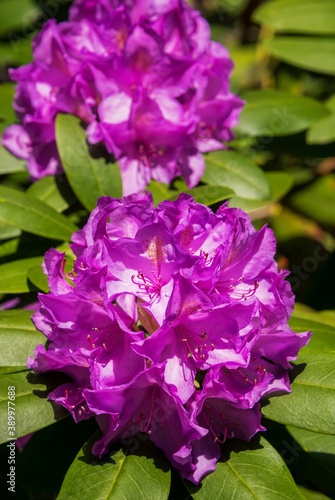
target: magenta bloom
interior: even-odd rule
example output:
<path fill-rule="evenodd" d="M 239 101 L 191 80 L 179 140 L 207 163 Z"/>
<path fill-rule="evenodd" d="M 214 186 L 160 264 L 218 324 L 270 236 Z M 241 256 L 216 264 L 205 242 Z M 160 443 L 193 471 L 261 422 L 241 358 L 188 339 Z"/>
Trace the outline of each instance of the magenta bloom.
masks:
<path fill-rule="evenodd" d="M 72 249 L 76 256 L 73 272 L 64 275 L 64 255 L 52 249 L 46 253 L 43 268 L 48 277 L 50 294 L 39 294 L 40 309 L 32 316 L 36 325 L 48 338 L 48 350 L 41 345 L 35 349 L 35 359 L 29 358 L 27 366 L 38 373 L 54 370 L 67 374 L 70 380 L 53 391 L 48 397 L 69 410 L 76 421 L 95 416 L 104 436 L 92 449 L 99 456 L 107 452 L 110 444 L 120 439 L 129 439 L 138 432 L 145 433 L 165 454 L 182 475 L 197 484 L 206 473 L 213 470 L 220 455 L 220 445 L 232 438 L 248 440 L 261 429 L 260 399 L 291 391 L 288 372 L 300 349 L 309 342 L 310 332 L 294 333 L 286 324 L 292 312 L 294 298 L 284 272 L 279 272 L 274 258 L 275 242 L 272 231 L 266 227 L 256 232 L 244 211 L 223 207 L 215 214 L 183 193 L 175 202 L 164 201 L 154 210 L 151 194 L 133 194 L 123 199 L 100 198 L 85 227 L 73 235 Z"/>
<path fill-rule="evenodd" d="M 62 172 L 55 137 L 55 120 L 59 112 L 77 115 L 85 123 L 88 140 L 91 144 L 102 142 L 118 161 L 121 169 L 124 195 L 143 190 L 152 178 L 168 184 L 174 177 L 182 175 L 190 188 L 197 184 L 204 172 L 204 160 L 201 153 L 223 148 L 222 141 L 230 141 L 233 136 L 231 128 L 236 126 L 243 102 L 229 90 L 229 78 L 233 65 L 225 48 L 218 43 L 210 41 L 210 30 L 207 22 L 183 0 L 163 1 L 153 0 L 103 1 L 76 0 L 70 10 L 70 20 L 58 25 L 51 19 L 33 41 L 33 62 L 23 67 L 9 71 L 11 78 L 18 83 L 14 105 L 20 124 L 11 125 L 3 134 L 3 144 L 14 154 L 28 161 L 28 170 L 34 179 Z"/>

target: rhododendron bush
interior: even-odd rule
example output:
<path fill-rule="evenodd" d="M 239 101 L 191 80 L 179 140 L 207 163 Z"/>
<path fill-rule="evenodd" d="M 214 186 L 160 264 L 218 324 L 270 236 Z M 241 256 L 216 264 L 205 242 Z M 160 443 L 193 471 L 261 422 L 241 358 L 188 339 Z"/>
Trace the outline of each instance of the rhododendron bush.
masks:
<path fill-rule="evenodd" d="M 0 48 L 0 130 L 0 299 L 1 455 L 4 459 L 2 497 L 25 499 L 134 499 L 199 500 L 332 498 L 335 424 L 334 401 L 335 304 L 333 291 L 335 234 L 334 223 L 335 206 L 333 164 L 334 126 L 334 68 L 325 54 L 333 42 L 335 13 L 330 0 L 307 0 L 302 17 L 301 0 L 187 2 L 183 0 L 63 0 L 39 2 L 4 0 Z"/>

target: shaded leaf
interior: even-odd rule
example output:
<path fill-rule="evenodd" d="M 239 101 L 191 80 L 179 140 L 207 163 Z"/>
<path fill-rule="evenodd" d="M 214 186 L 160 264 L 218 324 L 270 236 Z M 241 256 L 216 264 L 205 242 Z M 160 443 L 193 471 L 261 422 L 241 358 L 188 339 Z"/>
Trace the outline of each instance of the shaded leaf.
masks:
<path fill-rule="evenodd" d="M 294 208 L 306 215 L 317 221 L 334 226 L 335 224 L 335 174 L 329 174 L 319 178 L 314 182 L 290 197 L 290 202 Z"/>
<path fill-rule="evenodd" d="M 222 458 L 217 462 L 216 470 L 202 480 L 201 485 L 197 487 L 188 481 L 185 483 L 191 495 L 194 500 L 206 500 L 210 499 L 231 500 L 235 499 L 242 500 L 281 500 L 286 499 L 299 500 L 305 498 L 299 492 L 291 475 L 280 455 L 263 437 L 255 436 L 249 444 L 238 440 L 229 440 L 222 448 Z"/>
<path fill-rule="evenodd" d="M 246 100 L 246 104 L 240 116 L 240 120 L 237 130 L 244 133 L 254 136 L 279 136 L 293 134 L 305 130 L 315 122 L 330 114 L 329 110 L 319 102 L 311 98 L 296 96 L 280 90 L 255 90 L 242 93 L 241 97 Z"/>
<path fill-rule="evenodd" d="M 320 492 L 314 491 L 300 485 L 297 485 L 297 486 L 299 490 L 304 496 L 307 500 L 331 500 L 330 497 L 327 496 Z"/>
<path fill-rule="evenodd" d="M 34 350 L 37 345 L 46 343 L 46 337 L 36 329 L 31 319 L 32 311 L 20 310 L 0 311 L 0 367 L 6 367 L 25 366 L 28 356 L 33 355 Z"/>
<path fill-rule="evenodd" d="M 114 500 L 123 499 L 163 500 L 168 498 L 171 478 L 169 464 L 160 450 L 149 441 L 142 442 L 136 436 L 129 445 L 110 453 L 105 459 L 101 460 L 91 454 L 92 445 L 101 436 L 97 432 L 79 452 L 75 460 L 69 469 L 57 500 L 77 499 L 94 500 L 112 499 Z M 138 444 L 135 450 L 131 451 L 136 439 Z"/>
<path fill-rule="evenodd" d="M 8 398 L 8 387 L 15 387 L 15 437 L 21 437 L 52 424 L 68 414 L 61 406 L 55 405 L 46 399 L 48 393 L 59 384 L 58 376 L 36 376 L 28 372 L 21 372 L 17 373 L 0 375 L 0 442 L 2 443 L 14 439 L 8 432 L 7 426 Z"/>
<path fill-rule="evenodd" d="M 325 37 L 320 38 L 316 37 L 290 36 L 281 36 L 263 42 L 266 49 L 274 56 L 280 60 L 301 68 L 321 73 L 335 75 L 335 38 Z"/>
<path fill-rule="evenodd" d="M 239 196 L 250 199 L 266 199 L 270 197 L 271 193 L 269 184 L 262 170 L 250 160 L 242 155 L 229 151 L 215 151 L 205 156 L 206 168 L 205 172 L 201 180 L 212 186 L 216 186 L 228 188 L 234 192 Z"/>
<path fill-rule="evenodd" d="M 333 484 L 335 484 L 335 436 L 329 436 L 329 435 L 311 432 L 303 429 L 299 429 L 288 425 L 287 429 L 289 432 L 304 450 L 310 454 L 312 458 L 319 462 L 333 477 Z"/>
<path fill-rule="evenodd" d="M 77 230 L 76 226 L 63 215 L 58 213 L 52 208 L 45 203 L 40 201 L 14 189 L 0 186 L 0 222 L 18 227 L 28 232 L 49 238 L 64 240 L 70 240 L 72 233 Z"/>
<path fill-rule="evenodd" d="M 273 29 L 277 32 L 281 32 L 317 34 L 323 34 L 327 35 L 335 34 L 335 5 L 333 0 L 277 0 L 268 2 L 259 7 L 253 14 L 253 20 L 259 24 L 263 24 Z"/>
<path fill-rule="evenodd" d="M 30 197 L 36 198 L 50 206 L 60 213 L 66 210 L 69 206 L 69 200 L 74 201 L 74 197 L 71 192 L 71 191 L 64 181 L 55 177 L 57 176 L 46 176 L 35 182 L 30 186 L 26 192 Z"/>
<path fill-rule="evenodd" d="M 94 159 L 89 153 L 84 129 L 80 125 L 80 121 L 76 116 L 59 114 L 56 121 L 56 130 L 57 144 L 64 170 L 71 186 L 74 192 L 83 205 L 90 211 L 96 206 L 97 199 L 101 196 L 110 196 L 118 198 L 122 196 L 122 185 L 121 181 L 120 170 L 117 164 L 108 163 L 103 159 Z"/>

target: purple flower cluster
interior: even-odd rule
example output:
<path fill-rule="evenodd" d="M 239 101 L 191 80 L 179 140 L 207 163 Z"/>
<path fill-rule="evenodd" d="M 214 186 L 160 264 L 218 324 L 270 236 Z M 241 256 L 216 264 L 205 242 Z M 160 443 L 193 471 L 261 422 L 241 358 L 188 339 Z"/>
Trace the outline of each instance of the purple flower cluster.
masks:
<path fill-rule="evenodd" d="M 168 184 L 174 177 L 182 175 L 190 188 L 197 184 L 204 171 L 204 161 L 201 153 L 223 148 L 222 141 L 229 141 L 233 136 L 231 130 L 237 123 L 243 102 L 229 91 L 229 78 L 233 65 L 225 48 L 219 43 L 210 41 L 210 31 L 208 23 L 182 0 L 76 0 L 71 8 L 69 21 L 57 24 L 51 19 L 33 41 L 33 63 L 10 71 L 11 78 L 18 83 L 14 107 L 21 124 L 8 127 L 3 136 L 3 144 L 18 157 L 28 160 L 28 170 L 33 178 L 62 173 L 62 168 L 55 139 L 55 121 L 58 113 L 68 113 L 79 116 L 86 126 L 88 141 L 92 144 L 102 142 L 119 162 L 125 195 L 143 190 L 152 178 Z"/>
<path fill-rule="evenodd" d="M 151 195 L 147 193 L 116 199 L 108 197 L 100 198 L 85 227 L 73 235 L 72 249 L 76 257 L 73 271 L 67 276 L 64 271 L 64 254 L 52 249 L 45 255 L 44 270 L 48 277 L 50 294 L 39 294 L 40 308 L 33 316 L 35 324 L 48 338 L 48 350 L 41 345 L 36 348 L 35 359 L 29 357 L 28 366 L 39 373 L 54 370 L 66 373 L 71 380 L 50 393 L 49 397 L 69 410 L 76 421 L 95 416 L 103 433 L 102 439 L 94 444 L 93 453 L 100 456 L 107 452 L 111 443 L 134 436 L 138 432 L 146 433 L 184 477 L 197 484 L 206 472 L 214 470 L 220 454 L 220 445 L 233 437 L 248 441 L 257 432 L 264 429 L 261 424 L 260 401 L 261 397 L 290 391 L 288 371 L 300 348 L 308 342 L 311 332 L 295 333 L 286 324 L 293 310 L 294 297 L 284 271 L 279 271 L 274 259 L 275 241 L 272 231 L 266 227 L 256 232 L 244 211 L 223 205 L 216 214 L 184 193 L 175 202 L 164 201 L 154 210 Z"/>

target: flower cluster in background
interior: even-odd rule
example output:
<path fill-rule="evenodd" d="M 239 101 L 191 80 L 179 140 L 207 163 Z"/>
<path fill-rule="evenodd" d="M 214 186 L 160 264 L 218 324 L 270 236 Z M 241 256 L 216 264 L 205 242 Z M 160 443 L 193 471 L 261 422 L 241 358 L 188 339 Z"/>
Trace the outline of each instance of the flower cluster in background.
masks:
<path fill-rule="evenodd" d="M 50 393 L 49 397 L 69 410 L 76 422 L 95 416 L 103 434 L 102 439 L 94 444 L 93 453 L 102 456 L 114 441 L 131 438 L 138 432 L 146 433 L 184 477 L 198 483 L 206 472 L 214 470 L 220 454 L 220 445 L 233 437 L 248 441 L 257 432 L 264 429 L 261 424 L 260 398 L 290 391 L 288 371 L 300 348 L 308 342 L 311 332 L 295 333 L 286 324 L 293 310 L 294 297 L 284 271 L 279 271 L 274 258 L 276 244 L 272 231 L 266 227 L 256 232 L 244 211 L 223 205 L 216 214 L 184 193 L 174 202 L 165 200 L 154 210 L 150 193 L 115 199 L 108 197 L 100 198 L 85 227 L 73 235 L 74 269 L 66 276 L 64 269 L 64 254 L 52 249 L 47 252 L 43 266 L 48 278 L 50 294 L 39 294 L 40 309 L 32 316 L 36 325 L 48 338 L 47 350 L 41 345 L 35 349 L 35 359 L 29 358 L 28 367 L 39 373 L 55 370 L 69 375 L 69 381 Z"/>
<path fill-rule="evenodd" d="M 77 0 L 71 8 L 69 21 L 58 24 L 51 19 L 33 41 L 33 63 L 10 71 L 11 80 L 18 82 L 14 108 L 21 123 L 8 127 L 3 136 L 3 143 L 12 153 L 28 161 L 28 169 L 33 179 L 61 173 L 62 169 L 55 138 L 55 121 L 58 113 L 69 113 L 80 117 L 86 128 L 88 140 L 91 144 L 104 143 L 107 149 L 119 162 L 125 195 L 143 190 L 152 178 L 168 184 L 174 177 L 182 175 L 190 188 L 197 184 L 204 170 L 204 161 L 201 153 L 222 148 L 222 141 L 229 141 L 233 136 L 231 128 L 236 126 L 243 102 L 229 90 L 229 78 L 233 65 L 225 48 L 219 43 L 211 41 L 209 24 L 182 0 L 128 0 Z"/>

